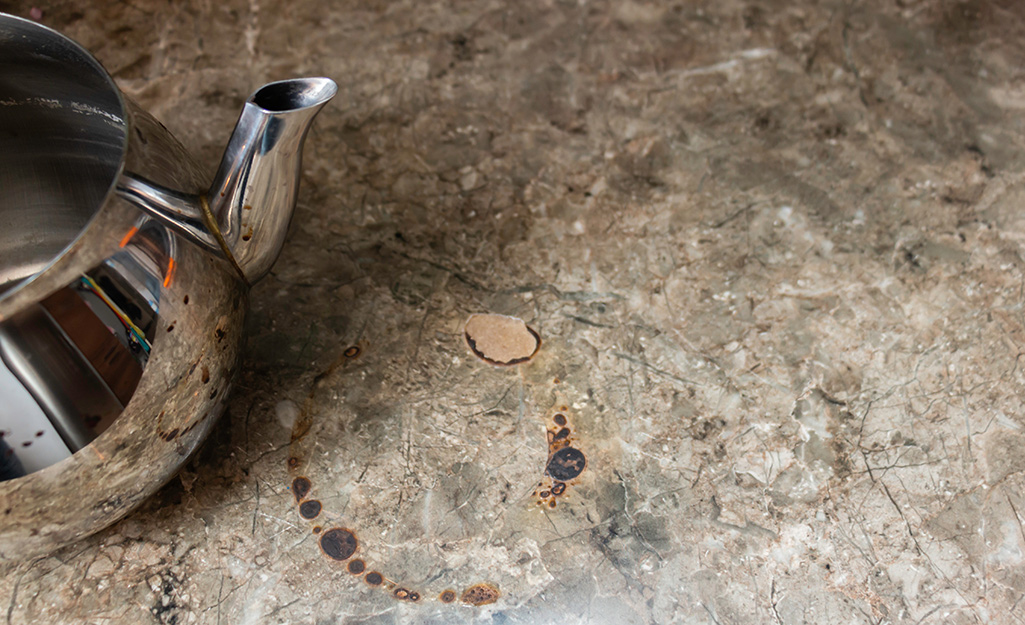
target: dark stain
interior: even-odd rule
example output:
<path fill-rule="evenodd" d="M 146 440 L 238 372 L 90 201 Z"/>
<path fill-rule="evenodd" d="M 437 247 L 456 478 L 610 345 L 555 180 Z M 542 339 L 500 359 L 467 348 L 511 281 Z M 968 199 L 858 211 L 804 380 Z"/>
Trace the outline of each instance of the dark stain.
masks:
<path fill-rule="evenodd" d="M 176 324 L 172 323 L 167 327 L 167 330 L 165 330 L 169 333 L 173 331 Z"/>
<path fill-rule="evenodd" d="M 178 436 L 179 432 L 179 428 L 175 428 L 170 431 L 164 434 L 162 438 L 166 441 L 169 442 L 173 440 Z"/>
<path fill-rule="evenodd" d="M 355 536 L 350 530 L 343 528 L 333 528 L 323 533 L 320 538 L 320 545 L 325 554 L 329 557 L 337 561 L 344 561 L 351 557 L 356 551 L 358 547 L 358 542 Z"/>
<path fill-rule="evenodd" d="M 190 299 L 188 294 L 186 294 L 183 299 L 183 303 L 184 305 L 188 305 Z"/>
<path fill-rule="evenodd" d="M 321 501 L 313 500 L 301 502 L 299 509 L 299 513 L 304 519 L 311 520 L 316 518 L 320 513 L 322 509 Z"/>
<path fill-rule="evenodd" d="M 210 373 L 208 367 L 204 365 L 201 371 L 201 379 L 204 385 L 205 384 L 209 383 L 210 379 Z"/>
<path fill-rule="evenodd" d="M 360 347 L 354 345 L 347 348 L 343 353 L 346 358 L 353 359 L 357 357 L 362 353 Z"/>
<path fill-rule="evenodd" d="M 480 606 L 494 603 L 499 598 L 500 594 L 498 588 L 493 585 L 485 583 L 480 583 L 469 587 L 463 593 L 461 600 L 464 603 L 475 606 Z"/>
<path fill-rule="evenodd" d="M 371 572 L 366 574 L 365 579 L 366 583 L 372 586 L 378 586 L 382 584 L 384 580 L 382 575 L 378 572 Z"/>
<path fill-rule="evenodd" d="M 309 479 L 305 477 L 298 477 L 293 480 L 292 489 L 297 503 L 301 502 L 309 492 L 312 486 L 312 485 Z"/>
<path fill-rule="evenodd" d="M 393 595 L 397 598 L 401 600 L 405 600 L 409 598 L 410 591 L 402 587 L 398 587 L 393 591 Z"/>
<path fill-rule="evenodd" d="M 321 531 L 323 529 L 319 526 L 315 526 L 312 530 L 314 534 L 319 534 Z"/>
<path fill-rule="evenodd" d="M 564 427 L 554 434 L 553 438 L 553 442 L 563 440 L 567 438 L 570 434 L 569 428 Z"/>
<path fill-rule="evenodd" d="M 556 424 L 560 426 L 565 426 L 567 422 L 565 415 L 559 413 L 554 415 L 553 419 Z"/>
<path fill-rule="evenodd" d="M 290 469 L 294 469 L 298 467 L 300 463 L 300 459 L 294 456 L 290 456 L 287 461 L 288 466 Z"/>
<path fill-rule="evenodd" d="M 221 327 L 217 327 L 214 332 L 215 337 L 218 342 L 221 342 L 226 335 L 226 333 Z"/>
<path fill-rule="evenodd" d="M 541 498 L 546 498 L 550 496 L 550 491 L 546 490 L 542 491 L 537 495 Z"/>
<path fill-rule="evenodd" d="M 35 436 L 37 437 L 41 437 L 43 436 L 45 432 L 42 430 L 40 430 L 36 432 Z"/>
<path fill-rule="evenodd" d="M 551 494 L 555 496 L 560 496 L 565 492 L 566 488 L 566 484 L 562 482 L 557 482 L 552 485 L 551 490 Z"/>
<path fill-rule="evenodd" d="M 27 447 L 31 446 L 32 442 L 33 441 L 24 441 L 22 444 L 23 447 Z"/>
<path fill-rule="evenodd" d="M 363 560 L 359 559 L 352 559 L 348 564 L 347 569 L 349 573 L 354 575 L 358 575 L 362 574 L 365 570 L 365 564 Z"/>
<path fill-rule="evenodd" d="M 554 498 L 550 500 L 548 504 L 550 508 L 555 508 L 557 505 L 556 501 Z"/>
<path fill-rule="evenodd" d="M 454 590 L 446 589 L 439 596 L 439 600 L 444 603 L 451 603 L 455 600 L 457 596 Z"/>
<path fill-rule="evenodd" d="M 564 482 L 572 479 L 578 476 L 584 469 L 586 465 L 586 459 L 583 453 L 578 449 L 571 447 L 564 447 L 553 454 L 549 461 L 545 471 L 550 476 L 554 479 Z"/>

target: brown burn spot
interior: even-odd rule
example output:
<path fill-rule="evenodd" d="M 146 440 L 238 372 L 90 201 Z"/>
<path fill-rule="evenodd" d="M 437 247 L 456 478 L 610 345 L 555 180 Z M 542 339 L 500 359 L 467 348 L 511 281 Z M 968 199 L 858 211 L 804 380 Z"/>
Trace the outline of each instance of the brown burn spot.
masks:
<path fill-rule="evenodd" d="M 312 486 L 312 485 L 309 479 L 305 477 L 296 477 L 292 483 L 292 489 L 297 503 L 301 502 L 309 492 Z"/>
<path fill-rule="evenodd" d="M 219 327 L 217 327 L 214 332 L 215 337 L 218 342 L 222 341 L 226 335 L 226 331 Z"/>
<path fill-rule="evenodd" d="M 570 434 L 569 428 L 563 427 L 553 435 L 553 442 L 560 441 L 568 438 Z"/>
<path fill-rule="evenodd" d="M 541 343 L 540 336 L 520 319 L 504 315 L 490 314 L 472 314 L 464 326 L 464 336 L 470 350 L 479 358 L 491 364 L 505 366 L 519 364 L 530 360 L 539 350 Z"/>
<path fill-rule="evenodd" d="M 353 359 L 357 357 L 361 354 L 361 347 L 354 345 L 347 348 L 343 353 L 346 358 Z"/>
<path fill-rule="evenodd" d="M 321 501 L 313 500 L 309 500 L 301 503 L 299 507 L 299 513 L 304 519 L 311 520 L 316 518 L 320 513 L 322 509 Z"/>
<path fill-rule="evenodd" d="M 166 332 L 168 332 L 169 333 L 173 331 L 175 327 L 175 323 L 173 322 L 167 327 Z"/>
<path fill-rule="evenodd" d="M 461 599 L 462 602 L 474 606 L 480 606 L 490 604 L 496 602 L 500 595 L 498 588 L 493 585 L 486 583 L 478 583 L 466 589 L 463 593 Z"/>
<path fill-rule="evenodd" d="M 338 561 L 344 561 L 351 557 L 356 551 L 358 547 L 358 542 L 354 534 L 350 530 L 343 528 L 333 528 L 322 533 L 320 539 L 320 545 L 325 554 L 332 559 Z"/>
<path fill-rule="evenodd" d="M 450 589 L 445 589 L 438 597 L 441 602 L 446 603 L 451 603 L 455 600 L 457 596 L 455 591 Z"/>
<path fill-rule="evenodd" d="M 393 595 L 400 600 L 404 600 L 408 598 L 410 593 L 406 588 L 398 587 L 393 591 Z"/>
<path fill-rule="evenodd" d="M 365 570 L 365 562 L 360 559 L 353 559 L 348 563 L 347 568 L 348 572 L 354 575 L 358 575 L 362 574 Z"/>
<path fill-rule="evenodd" d="M 294 469 L 298 467 L 300 463 L 299 457 L 291 456 L 287 459 L 287 464 L 290 469 Z"/>
<path fill-rule="evenodd" d="M 188 305 L 190 299 L 188 294 L 186 294 L 183 299 L 183 303 L 184 305 Z"/>
<path fill-rule="evenodd" d="M 550 500 L 548 504 L 550 508 L 555 508 L 557 505 L 556 501 L 554 498 Z"/>
<path fill-rule="evenodd" d="M 319 534 L 322 530 L 323 529 L 319 526 L 315 526 L 314 528 L 313 526 L 312 532 L 315 534 Z"/>
<path fill-rule="evenodd" d="M 209 383 L 210 379 L 210 375 L 209 368 L 204 365 L 201 371 L 201 380 L 203 384 Z"/>
<path fill-rule="evenodd" d="M 566 484 L 562 482 L 557 482 L 552 485 L 551 490 L 551 494 L 555 496 L 560 496 L 565 492 L 566 488 Z"/>
<path fill-rule="evenodd" d="M 365 579 L 366 583 L 372 586 L 379 586 L 383 583 L 384 579 L 381 573 L 374 571 L 366 574 Z"/>
<path fill-rule="evenodd" d="M 553 420 L 557 425 L 561 426 L 565 426 L 567 422 L 565 415 L 559 413 L 554 415 Z"/>

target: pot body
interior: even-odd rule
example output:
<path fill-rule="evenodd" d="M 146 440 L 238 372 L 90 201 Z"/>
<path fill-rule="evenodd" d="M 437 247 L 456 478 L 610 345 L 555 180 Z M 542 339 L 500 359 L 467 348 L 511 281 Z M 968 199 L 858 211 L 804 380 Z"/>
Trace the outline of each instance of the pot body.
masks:
<path fill-rule="evenodd" d="M 122 96 L 101 66 L 75 43 L 37 25 L 0 15 L 0 235 L 0 433 L 0 560 L 20 559 L 52 551 L 100 529 L 122 517 L 170 479 L 202 441 L 222 411 L 239 359 L 248 289 L 234 267 L 223 258 L 188 241 L 160 221 L 148 216 L 113 192 L 118 178 L 124 170 L 185 193 L 202 193 L 206 182 L 191 158 L 165 128 Z"/>

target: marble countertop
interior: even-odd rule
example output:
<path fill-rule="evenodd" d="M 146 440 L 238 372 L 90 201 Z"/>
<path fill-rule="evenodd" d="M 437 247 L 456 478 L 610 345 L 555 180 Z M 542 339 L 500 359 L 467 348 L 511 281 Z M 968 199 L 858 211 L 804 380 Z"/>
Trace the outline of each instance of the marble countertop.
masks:
<path fill-rule="evenodd" d="M 244 98 L 261 83 L 297 75 L 326 75 L 339 82 L 339 97 L 319 116 L 307 143 L 299 207 L 282 258 L 251 294 L 247 354 L 226 415 L 181 476 L 123 522 L 53 555 L 5 567 L 0 582 L 0 618 L 10 623 L 340 623 L 1025 623 L 1025 364 L 1025 210 L 1025 10 L 1014 0 L 815 2 L 464 2 L 60 1 L 0 3 L 3 10 L 39 18 L 92 50 L 129 94 L 157 116 L 213 171 Z M 463 328 L 474 313 L 520 318 L 540 339 L 540 349 L 518 364 L 496 367 L 472 352 Z"/>

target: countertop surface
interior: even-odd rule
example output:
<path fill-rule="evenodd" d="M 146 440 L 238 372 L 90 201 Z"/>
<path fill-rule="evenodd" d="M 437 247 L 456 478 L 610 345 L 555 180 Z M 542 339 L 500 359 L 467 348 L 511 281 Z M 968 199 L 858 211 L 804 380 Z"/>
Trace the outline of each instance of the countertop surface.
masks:
<path fill-rule="evenodd" d="M 814 2 L 496 2 L 135 1 L 0 3 L 2 10 L 38 18 L 92 50 L 124 89 L 190 147 L 212 174 L 244 98 L 261 83 L 299 75 L 329 75 L 340 94 L 318 118 L 307 140 L 299 204 L 285 250 L 270 275 L 252 289 L 245 360 L 225 416 L 185 471 L 137 511 L 109 529 L 55 554 L 2 569 L 0 617 L 10 623 L 611 623 L 1025 623 L 1025 314 L 1025 67 L 1025 7 L 1013 0 Z M 463 332 L 473 314 L 508 315 L 526 323 L 482 317 L 541 347 L 519 364 L 495 366 L 473 353 L 498 349 Z"/>

